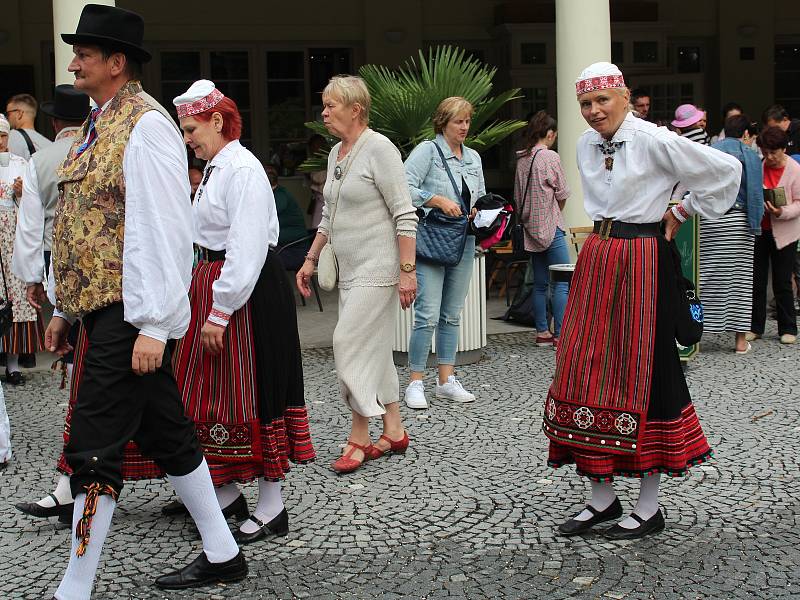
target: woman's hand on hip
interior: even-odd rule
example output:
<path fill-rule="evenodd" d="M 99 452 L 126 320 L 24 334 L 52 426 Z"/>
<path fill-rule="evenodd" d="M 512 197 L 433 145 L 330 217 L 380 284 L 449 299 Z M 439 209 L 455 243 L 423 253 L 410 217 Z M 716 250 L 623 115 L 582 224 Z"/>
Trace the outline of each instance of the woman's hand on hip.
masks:
<path fill-rule="evenodd" d="M 303 297 L 307 298 L 311 296 L 312 291 L 310 283 L 315 269 L 314 263 L 310 260 L 306 259 L 301 268 L 296 274 L 296 285 L 299 292 Z"/>
<path fill-rule="evenodd" d="M 216 324 L 209 321 L 206 321 L 201 330 L 201 343 L 205 351 L 206 351 L 213 355 L 217 355 L 223 350 L 224 344 L 224 339 L 225 327 Z"/>
<path fill-rule="evenodd" d="M 415 272 L 406 273 L 401 271 L 399 284 L 398 288 L 401 306 L 405 310 L 413 304 L 417 295 L 417 281 Z"/>
<path fill-rule="evenodd" d="M 662 219 L 664 221 L 665 227 L 664 236 L 667 241 L 674 239 L 682 223 L 676 218 L 671 209 L 667 209 Z"/>

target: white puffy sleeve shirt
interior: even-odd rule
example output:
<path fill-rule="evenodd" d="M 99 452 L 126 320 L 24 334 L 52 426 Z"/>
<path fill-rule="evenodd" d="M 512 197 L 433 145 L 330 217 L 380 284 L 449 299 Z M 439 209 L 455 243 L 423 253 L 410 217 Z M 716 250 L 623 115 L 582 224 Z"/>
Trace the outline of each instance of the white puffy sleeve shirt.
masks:
<path fill-rule="evenodd" d="M 213 305 L 208 320 L 222 326 L 227 325 L 227 318 L 245 304 L 252 293 L 265 261 L 269 248 L 276 246 L 279 235 L 279 225 L 273 192 L 262 165 L 252 153 L 235 140 L 227 144 L 207 165 L 204 180 L 196 194 L 193 206 L 195 237 L 196 244 L 207 249 L 226 252 L 225 261 L 219 277 L 213 284 Z"/>
<path fill-rule="evenodd" d="M 12 272 L 22 281 L 28 284 L 43 282 L 45 278 L 45 270 L 48 266 L 44 264 L 43 252 L 44 248 L 45 214 L 44 206 L 39 193 L 38 178 L 34 161 L 30 160 L 27 165 L 27 170 L 23 178 L 23 191 L 18 210 L 14 249 L 11 264 Z"/>
<path fill-rule="evenodd" d="M 577 159 L 583 187 L 585 209 L 590 218 L 596 221 L 605 218 L 634 223 L 652 223 L 660 221 L 669 204 L 672 189 L 679 182 L 693 191 L 682 203 L 689 215 L 699 214 L 712 220 L 723 215 L 735 202 L 741 180 L 741 164 L 732 156 L 677 135 L 664 127 L 658 127 L 629 113 L 611 141 L 621 143 L 613 155 L 613 169 L 609 172 L 605 167 L 605 157 L 600 149 L 604 139 L 595 130 L 588 130 L 579 138 L 577 146 Z"/>
<path fill-rule="evenodd" d="M 193 259 L 190 193 L 185 145 L 175 125 L 156 110 L 150 110 L 142 116 L 132 130 L 123 159 L 123 170 L 125 186 L 125 223 L 122 290 L 125 321 L 139 329 L 141 334 L 161 341 L 183 337 L 188 328 L 190 313 L 188 296 Z M 74 316 L 55 311 L 55 315 L 72 321 Z M 51 276 L 48 294 L 53 302 L 54 293 Z"/>

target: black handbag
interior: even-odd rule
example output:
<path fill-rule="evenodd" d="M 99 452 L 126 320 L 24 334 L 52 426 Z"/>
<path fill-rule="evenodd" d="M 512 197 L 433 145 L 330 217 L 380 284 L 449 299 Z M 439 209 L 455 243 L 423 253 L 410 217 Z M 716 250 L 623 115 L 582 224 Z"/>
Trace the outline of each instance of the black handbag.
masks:
<path fill-rule="evenodd" d="M 444 266 L 454 266 L 460 262 L 465 248 L 468 224 L 467 212 L 461 195 L 442 151 L 436 142 L 432 142 L 438 151 L 457 197 L 461 201 L 463 215 L 456 217 L 447 216 L 442 210 L 435 208 L 429 210 L 427 216 L 421 208 L 417 212 L 419 220 L 416 237 L 416 255 L 419 260 Z"/>
<path fill-rule="evenodd" d="M 5 294 L 5 298 L 0 306 L 0 336 L 6 335 L 11 329 L 13 325 L 13 306 L 10 297 L 7 285 L 2 251 L 0 251 L 0 271 L 2 274 Z"/>
<path fill-rule="evenodd" d="M 538 149 L 534 154 L 531 160 L 529 171 L 522 197 L 520 202 L 515 201 L 516 209 L 515 223 L 511 229 L 510 237 L 512 245 L 513 255 L 514 260 L 526 259 L 529 253 L 525 250 L 524 237 L 524 226 L 522 222 L 522 212 L 529 187 L 534 163 L 536 156 L 542 149 Z"/>
<path fill-rule="evenodd" d="M 699 343 L 702 338 L 704 314 L 702 303 L 697 293 L 694 283 L 685 277 L 681 268 L 682 260 L 675 241 L 673 240 L 669 242 L 675 269 L 678 294 L 678 307 L 675 328 L 675 339 L 681 346 L 688 347 Z"/>

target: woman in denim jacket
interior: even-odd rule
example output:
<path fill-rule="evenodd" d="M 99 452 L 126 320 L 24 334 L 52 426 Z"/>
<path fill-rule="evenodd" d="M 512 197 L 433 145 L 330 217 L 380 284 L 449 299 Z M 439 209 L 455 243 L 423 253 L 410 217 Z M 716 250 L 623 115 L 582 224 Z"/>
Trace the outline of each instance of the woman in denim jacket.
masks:
<path fill-rule="evenodd" d="M 461 314 L 470 282 L 476 237 L 468 235 L 461 259 L 455 266 L 443 266 L 419 261 L 417 265 L 418 294 L 414 305 L 415 315 L 409 350 L 411 381 L 405 392 L 405 401 L 410 408 L 424 409 L 428 406 L 424 391 L 423 379 L 434 330 L 436 330 L 436 348 L 438 363 L 438 382 L 435 396 L 457 402 L 472 402 L 476 397 L 464 389 L 454 374 L 454 368 Z M 450 97 L 440 103 L 433 118 L 435 140 L 421 143 L 411 153 L 404 164 L 413 204 L 426 210 L 437 208 L 451 216 L 462 215 L 462 203 L 455 197 L 455 191 L 435 144 L 440 148 L 456 183 L 461 189 L 463 205 L 470 208 L 470 219 L 475 213 L 474 207 L 475 200 L 486 193 L 480 155 L 463 144 L 469 130 L 474 107 L 462 97 Z"/>

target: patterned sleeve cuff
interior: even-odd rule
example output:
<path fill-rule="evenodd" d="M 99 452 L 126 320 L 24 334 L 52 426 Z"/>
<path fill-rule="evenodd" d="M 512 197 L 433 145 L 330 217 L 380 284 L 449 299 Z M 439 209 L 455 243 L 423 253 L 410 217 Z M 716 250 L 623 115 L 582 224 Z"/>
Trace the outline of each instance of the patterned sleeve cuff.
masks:
<path fill-rule="evenodd" d="M 671 211 L 675 217 L 680 223 L 684 223 L 690 216 L 684 207 L 680 204 L 675 204 L 677 205 L 672 206 Z"/>
<path fill-rule="evenodd" d="M 208 321 L 212 323 L 226 328 L 230 320 L 231 313 L 226 312 L 222 310 L 213 307 L 207 318 Z"/>

